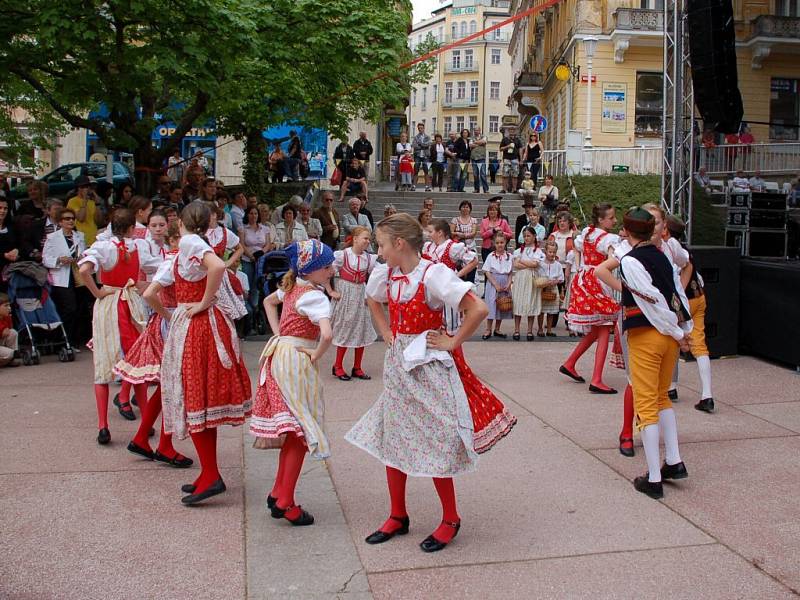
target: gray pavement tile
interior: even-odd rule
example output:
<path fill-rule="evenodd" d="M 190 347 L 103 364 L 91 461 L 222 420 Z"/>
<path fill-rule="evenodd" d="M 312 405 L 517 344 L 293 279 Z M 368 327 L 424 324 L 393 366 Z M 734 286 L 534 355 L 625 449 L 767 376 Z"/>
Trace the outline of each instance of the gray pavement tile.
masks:
<path fill-rule="evenodd" d="M 791 592 L 721 545 L 711 545 L 649 550 L 493 564 L 482 564 L 370 574 L 369 579 L 375 598 L 388 600 L 398 598 L 407 600 L 435 598 L 462 599 L 486 598 L 521 599 L 590 599 L 649 598 L 690 599 L 696 598 L 729 600 L 733 598 L 771 600 L 795 597 Z"/>
<path fill-rule="evenodd" d="M 795 432 L 800 433 L 800 401 L 793 402 L 783 402 L 768 404 L 739 405 L 738 408 L 743 411 Z"/>
<path fill-rule="evenodd" d="M 505 440 L 481 458 L 479 472 L 457 478 L 456 486 L 463 526 L 456 541 L 444 552 L 433 555 L 423 554 L 416 545 L 440 523 L 440 506 L 430 479 L 411 477 L 408 486 L 408 506 L 412 524 L 411 534 L 377 547 L 369 546 L 360 541 L 385 520 L 389 508 L 384 469 L 376 460 L 343 440 L 348 424 L 336 423 L 329 427 L 334 452 L 330 463 L 334 481 L 361 558 L 369 573 L 389 570 L 536 558 L 652 547 L 653 536 L 659 534 L 659 547 L 709 543 L 710 538 L 661 505 L 630 492 L 628 482 L 534 417 L 521 417 L 517 426 Z"/>
<path fill-rule="evenodd" d="M 0 553 L 3 557 L 0 566 L 1 596 L 11 598 L 95 599 L 122 598 L 241 598 L 244 594 L 245 577 L 244 572 L 241 472 L 237 469 L 222 470 L 229 491 L 201 506 L 189 508 L 180 504 L 180 485 L 191 480 L 187 471 L 170 470 L 115 473 L 88 473 L 0 476 Z"/>
<path fill-rule="evenodd" d="M 797 547 L 800 536 L 800 501 L 797 494 L 800 436 L 776 439 L 742 440 L 726 442 L 690 443 L 681 446 L 681 455 L 687 466 L 689 478 L 665 486 L 664 504 L 769 574 L 796 590 L 800 590 L 800 552 Z M 598 450 L 594 454 L 629 479 L 646 470 L 643 454 L 627 460 L 616 451 Z"/>

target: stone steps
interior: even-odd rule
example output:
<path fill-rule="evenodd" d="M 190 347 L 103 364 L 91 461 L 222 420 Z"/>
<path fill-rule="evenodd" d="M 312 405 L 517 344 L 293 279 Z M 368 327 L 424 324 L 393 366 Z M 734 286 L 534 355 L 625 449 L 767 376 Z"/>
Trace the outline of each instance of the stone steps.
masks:
<path fill-rule="evenodd" d="M 448 193 L 416 191 L 412 192 L 403 192 L 390 190 L 370 191 L 369 200 L 369 207 L 376 219 L 380 218 L 386 204 L 393 204 L 399 212 L 407 212 L 416 218 L 423 206 L 423 199 L 428 198 L 434 199 L 434 218 L 440 218 L 451 219 L 459 214 L 459 204 L 464 200 L 469 200 L 473 206 L 472 215 L 479 219 L 485 216 L 489 198 L 498 195 L 494 193 L 481 193 L 465 192 Z M 505 194 L 501 205 L 503 213 L 508 216 L 512 227 L 517 216 L 523 212 L 519 197 L 513 194 Z"/>

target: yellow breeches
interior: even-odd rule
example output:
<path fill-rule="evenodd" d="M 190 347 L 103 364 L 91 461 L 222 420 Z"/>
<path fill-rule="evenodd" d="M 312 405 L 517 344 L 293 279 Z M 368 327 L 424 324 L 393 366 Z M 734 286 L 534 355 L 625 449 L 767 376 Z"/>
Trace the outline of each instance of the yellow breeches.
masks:
<path fill-rule="evenodd" d="M 673 407 L 667 395 L 673 370 L 679 351 L 678 343 L 671 337 L 662 334 L 652 327 L 639 327 L 628 330 L 627 335 L 629 352 L 630 376 L 633 391 L 637 430 L 641 430 L 645 426 L 658 423 L 658 412 Z"/>
<path fill-rule="evenodd" d="M 689 336 L 689 341 L 691 353 L 694 357 L 710 355 L 706 344 L 705 329 L 706 296 L 702 296 L 688 300 L 690 312 L 693 322 L 693 328 Z"/>

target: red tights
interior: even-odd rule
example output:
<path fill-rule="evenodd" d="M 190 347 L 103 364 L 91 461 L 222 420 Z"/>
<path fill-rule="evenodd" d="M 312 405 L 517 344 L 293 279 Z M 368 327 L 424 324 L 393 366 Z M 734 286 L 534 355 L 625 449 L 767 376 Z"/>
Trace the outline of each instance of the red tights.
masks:
<path fill-rule="evenodd" d="M 214 483 L 221 478 L 217 464 L 217 450 L 216 446 L 217 438 L 217 428 L 207 428 L 202 431 L 190 434 L 194 445 L 198 455 L 201 467 L 201 473 L 194 483 L 195 487 L 195 494 L 203 492 Z"/>
<path fill-rule="evenodd" d="M 594 386 L 604 389 L 610 389 L 602 380 L 603 373 L 606 360 L 611 330 L 611 326 L 595 326 L 590 329 L 590 332 L 583 337 L 563 365 L 570 371 L 577 374 L 576 367 L 577 362 L 593 343 L 597 342 L 597 347 L 595 352 L 594 369 L 591 382 Z"/>
<path fill-rule="evenodd" d="M 98 429 L 108 428 L 108 413 L 109 391 L 109 384 L 94 384 L 98 421 Z"/>
<path fill-rule="evenodd" d="M 407 475 L 397 469 L 387 466 L 386 470 L 391 504 L 391 516 L 400 518 L 407 517 L 407 512 L 405 502 L 405 494 Z M 457 510 L 456 499 L 453 478 L 433 478 L 433 483 L 442 504 L 442 520 L 452 523 L 461 522 Z M 443 523 L 433 533 L 434 537 L 441 542 L 448 543 L 455 536 L 455 529 Z M 401 527 L 400 523 L 390 518 L 381 526 L 380 530 L 386 533 L 391 533 Z"/>
<path fill-rule="evenodd" d="M 281 448 L 275 482 L 271 495 L 277 499 L 277 506 L 283 509 L 292 508 L 286 512 L 286 518 L 295 519 L 300 515 L 300 509 L 295 506 L 294 494 L 304 461 L 307 450 L 306 444 L 302 438 L 293 433 L 288 433 Z"/>
<path fill-rule="evenodd" d="M 344 372 L 343 361 L 348 348 L 346 347 L 336 347 L 336 358 L 334 367 L 337 373 L 338 374 Z M 359 372 L 362 368 L 362 361 L 365 348 L 364 347 L 354 348 L 354 362 L 353 369 Z"/>
<path fill-rule="evenodd" d="M 147 399 L 147 383 L 137 384 L 132 384 L 127 381 L 122 381 L 119 396 L 120 404 L 124 404 L 130 401 L 130 389 L 133 387 L 137 404 L 142 414 L 144 414 L 148 400 Z"/>
<path fill-rule="evenodd" d="M 149 439 L 149 432 L 162 410 L 161 389 L 159 384 L 156 388 L 146 405 L 141 412 L 141 419 L 139 427 L 133 441 L 138 446 L 145 449 L 150 449 Z M 172 434 L 165 433 L 162 419 L 160 438 L 159 439 L 158 451 L 165 456 L 169 458 L 174 458 L 177 454 L 172 443 Z"/>
<path fill-rule="evenodd" d="M 633 393 L 631 385 L 627 383 L 624 393 L 624 412 L 622 429 L 620 435 L 620 439 L 628 438 L 632 440 L 633 434 L 634 408 L 633 405 Z M 632 442 L 624 444 L 627 447 L 632 447 Z"/>

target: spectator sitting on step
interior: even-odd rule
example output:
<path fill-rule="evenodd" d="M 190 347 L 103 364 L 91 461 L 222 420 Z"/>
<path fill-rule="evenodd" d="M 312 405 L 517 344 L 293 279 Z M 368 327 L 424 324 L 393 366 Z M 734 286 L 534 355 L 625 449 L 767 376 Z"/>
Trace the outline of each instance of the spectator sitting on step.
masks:
<path fill-rule="evenodd" d="M 9 296 L 4 293 L 0 293 L 0 367 L 4 366 L 15 367 L 19 365 L 14 359 L 17 348 L 17 333 L 12 324 L 11 311 L 11 306 Z"/>
<path fill-rule="evenodd" d="M 385 218 L 397 213 L 397 209 L 394 205 L 390 203 L 391 204 L 386 204 L 384 208 L 384 218 Z"/>
<path fill-rule="evenodd" d="M 711 184 L 710 179 L 707 174 L 705 166 L 700 168 L 694 177 L 695 182 L 698 186 L 702 187 L 707 194 L 711 194 L 712 192 Z"/>
<path fill-rule="evenodd" d="M 525 171 L 523 178 L 520 184 L 520 188 L 518 191 L 524 203 L 527 198 L 533 200 L 536 194 L 535 183 L 531 177 L 531 173 L 529 171 Z"/>
<path fill-rule="evenodd" d="M 366 174 L 358 158 L 353 157 L 345 171 L 345 176 L 342 181 L 339 201 L 343 201 L 345 194 L 354 195 L 358 193 L 362 193 L 368 197 L 368 190 Z"/>
<path fill-rule="evenodd" d="M 736 175 L 732 181 L 733 189 L 734 193 L 746 193 L 750 191 L 750 184 L 749 179 L 746 178 L 743 171 L 741 169 L 736 171 Z"/>
<path fill-rule="evenodd" d="M 766 182 L 761 176 L 761 170 L 756 170 L 753 177 L 752 176 L 749 180 L 750 191 L 762 192 L 766 190 Z"/>
<path fill-rule="evenodd" d="M 423 210 L 426 210 L 430 212 L 432 218 L 434 210 L 434 199 L 431 197 L 426 197 L 423 201 Z"/>

